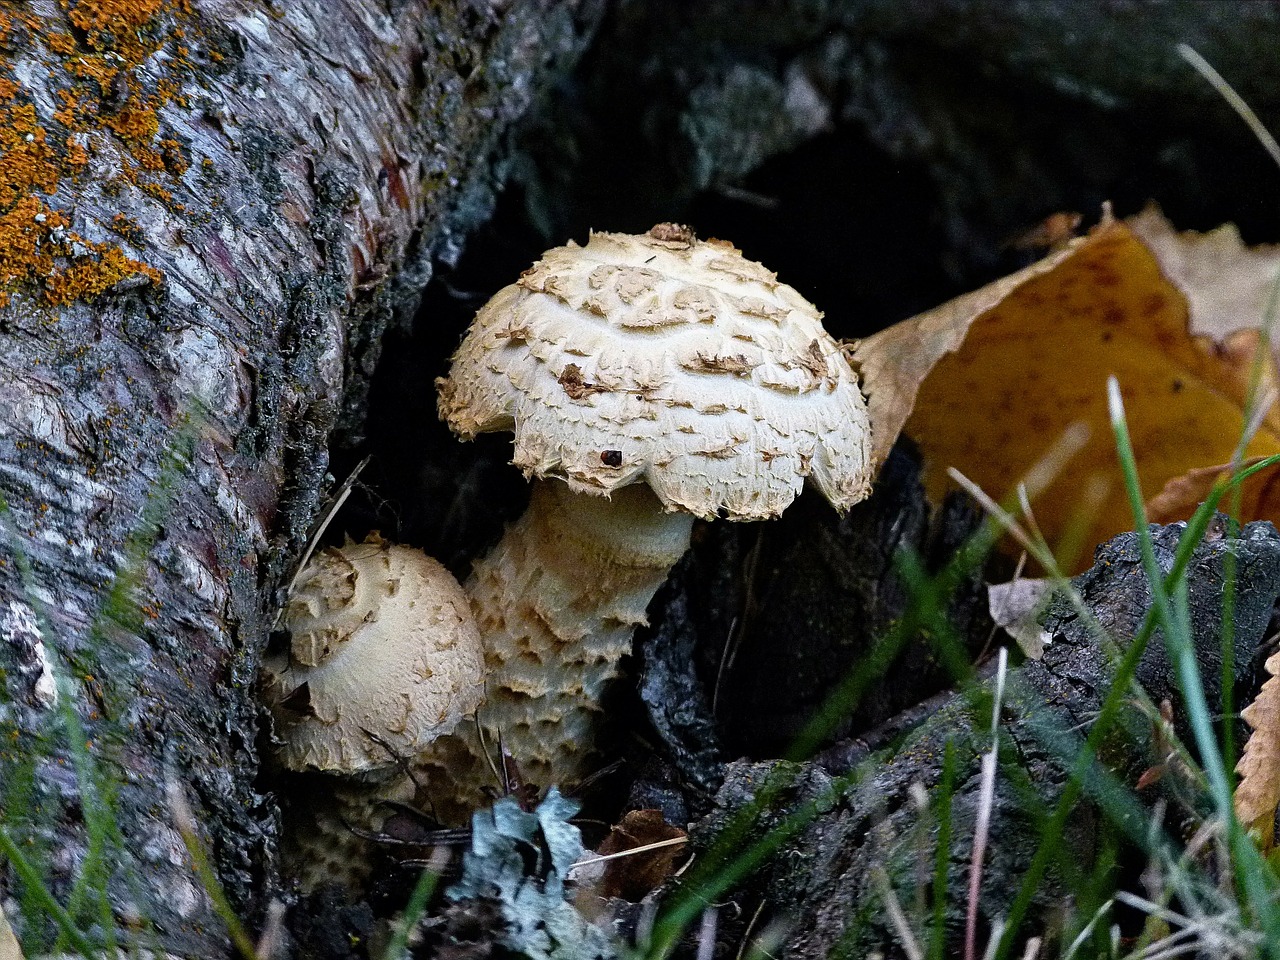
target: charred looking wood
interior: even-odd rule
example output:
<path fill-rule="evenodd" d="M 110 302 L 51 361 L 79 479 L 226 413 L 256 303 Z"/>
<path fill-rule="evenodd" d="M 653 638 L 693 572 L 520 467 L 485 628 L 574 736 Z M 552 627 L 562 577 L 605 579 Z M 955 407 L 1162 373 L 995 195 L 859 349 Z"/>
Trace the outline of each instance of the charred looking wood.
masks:
<path fill-rule="evenodd" d="M 812 761 L 833 777 L 847 776 L 873 754 L 888 747 L 896 740 L 907 735 L 919 727 L 957 696 L 956 690 L 950 689 L 934 695 L 896 714 L 874 728 L 861 734 L 838 741 L 814 756 Z M 974 679 L 988 680 L 995 675 L 998 664 L 997 658 L 989 657 L 976 669 Z"/>
<path fill-rule="evenodd" d="M 920 480 L 920 458 L 908 440 L 896 447 L 878 477 L 872 496 L 841 518 L 814 497 L 803 497 L 781 518 L 768 524 L 717 524 L 705 530 L 652 609 L 653 634 L 637 646 L 644 666 L 640 692 L 652 725 L 688 782 L 703 786 L 718 782 L 712 756 L 782 757 L 843 678 L 881 655 L 888 659 L 885 675 L 910 677 L 910 683 L 873 685 L 859 701 L 847 705 L 829 740 L 857 736 L 955 683 L 957 678 L 920 627 L 904 637 L 897 652 L 883 649 L 892 626 L 903 619 L 913 600 L 898 563 L 904 550 L 919 558 L 921 569 L 932 574 L 942 569 L 979 524 L 979 516 L 967 500 L 952 496 L 936 511 L 928 507 Z M 963 575 L 945 611 L 963 662 L 977 655 L 992 633 L 980 571 Z"/>
<path fill-rule="evenodd" d="M 947 754 L 954 762 L 945 918 L 946 943 L 962 943 L 968 876 L 978 805 L 981 756 L 990 749 L 991 679 L 954 698 L 890 753 L 872 758 L 850 777 L 837 779 L 818 763 L 731 763 L 713 811 L 693 833 L 703 859 L 713 865 L 728 852 L 716 847 L 728 830 L 739 852 L 786 823 L 794 811 L 809 809 L 809 817 L 738 893 L 744 903 L 767 897 L 767 912 L 788 920 L 788 956 L 803 960 L 901 950 L 872 878 L 882 871 L 901 904 L 931 903 L 936 835 L 935 814 L 910 800 L 919 787 L 936 798 Z M 1055 600 L 1044 621 L 1053 638 L 1042 660 L 1028 662 L 1008 673 L 1000 724 L 1001 756 L 990 829 L 1000 841 L 988 849 L 980 896 L 981 922 L 987 932 L 1006 913 L 1041 839 L 1043 816 L 1061 798 L 1083 742 L 1112 685 L 1119 656 L 1139 629 L 1152 601 L 1135 534 L 1123 534 L 1098 549 L 1094 567 L 1073 581 L 1087 608 L 1117 646 L 1099 638 L 1065 598 Z M 1172 668 L 1158 631 L 1140 661 L 1135 689 L 1100 752 L 1109 776 L 1139 801 L 1137 819 L 1113 818 L 1087 793 L 1078 802 L 1059 841 L 1073 852 L 1066 860 L 1087 875 L 1095 855 L 1109 843 L 1129 845 L 1145 835 L 1158 798 L 1167 801 L 1174 838 L 1186 820 L 1206 813 L 1195 806 L 1196 790 L 1166 782 L 1136 793 L 1141 774 L 1161 759 L 1154 732 L 1155 703 L 1170 697 L 1176 717 L 1185 717 Z M 1187 571 L 1191 632 L 1211 714 L 1217 712 L 1223 618 L 1222 601 L 1226 558 L 1232 555 L 1236 579 L 1233 635 L 1236 681 L 1246 681 L 1280 593 L 1280 537 L 1270 523 L 1251 523 L 1239 534 L 1200 544 Z M 1045 929 L 1052 911 L 1072 890 L 1059 859 L 1033 895 L 1033 926 Z M 1153 527 L 1158 560 L 1168 570 L 1184 525 Z"/>

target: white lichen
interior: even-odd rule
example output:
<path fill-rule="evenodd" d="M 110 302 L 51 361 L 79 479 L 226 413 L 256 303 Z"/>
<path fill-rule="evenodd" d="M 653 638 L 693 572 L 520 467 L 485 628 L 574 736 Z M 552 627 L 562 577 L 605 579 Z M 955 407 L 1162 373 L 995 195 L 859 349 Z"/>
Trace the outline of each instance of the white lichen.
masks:
<path fill-rule="evenodd" d="M 11 598 L 0 618 L 0 640 L 15 649 L 19 673 L 30 680 L 32 696 L 36 703 L 47 709 L 54 707 L 58 701 L 57 685 L 52 664 L 48 657 L 43 636 L 35 610 L 28 603 Z"/>

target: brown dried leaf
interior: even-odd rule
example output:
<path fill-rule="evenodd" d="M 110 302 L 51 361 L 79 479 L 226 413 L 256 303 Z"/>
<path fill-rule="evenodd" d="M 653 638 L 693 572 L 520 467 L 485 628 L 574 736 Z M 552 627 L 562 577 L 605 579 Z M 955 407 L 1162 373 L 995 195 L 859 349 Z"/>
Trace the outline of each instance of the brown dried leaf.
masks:
<path fill-rule="evenodd" d="M 1159 493 L 1149 499 L 1146 504 L 1146 511 L 1151 522 L 1163 524 L 1188 517 L 1203 502 L 1217 481 L 1226 476 L 1231 469 L 1231 464 L 1221 464 L 1213 466 L 1195 468 L 1182 475 L 1169 480 Z M 1247 490 L 1268 484 L 1273 478 L 1267 470 L 1244 482 Z M 1241 463 L 1242 467 L 1252 466 L 1263 458 L 1255 457 Z M 1252 494 L 1251 499 L 1260 499 L 1264 494 Z"/>
<path fill-rule="evenodd" d="M 867 339 L 853 349 L 868 394 L 878 463 L 904 427 L 922 448 L 928 494 L 937 502 L 952 485 L 946 469 L 953 466 L 997 498 L 1005 498 L 1069 425 L 1082 422 L 1089 430 L 1090 442 L 1062 468 L 1035 505 L 1036 519 L 1052 545 L 1071 526 L 1084 527 L 1084 543 L 1095 544 L 1133 526 L 1119 475 L 1106 402 L 1106 380 L 1114 374 L 1120 381 L 1143 489 L 1155 491 L 1186 477 L 1156 504 L 1162 520 L 1183 519 L 1217 473 L 1209 467 L 1231 461 L 1243 429 L 1252 430 L 1246 458 L 1280 454 L 1280 409 L 1250 410 L 1255 380 L 1261 397 L 1275 396 L 1277 377 L 1272 358 L 1258 350 L 1270 281 L 1280 267 L 1280 250 L 1244 248 L 1234 231 L 1226 228 L 1203 236 L 1176 233 L 1152 210 L 1129 226 L 1106 217 L 1096 229 L 1031 267 Z M 1280 480 L 1269 470 L 1243 488 L 1242 511 L 1245 518 L 1280 519 Z M 1110 493 L 1086 507 L 1082 493 L 1109 488 Z"/>
<path fill-rule="evenodd" d="M 636 903 L 671 876 L 683 849 L 683 844 L 672 844 L 649 851 L 608 861 L 598 890 L 602 897 L 619 897 Z M 634 810 L 627 813 L 621 822 L 614 826 L 596 852 L 601 856 L 625 851 L 664 841 L 687 837 L 686 831 L 666 823 L 659 810 Z"/>
<path fill-rule="evenodd" d="M 1253 730 L 1235 770 L 1240 778 L 1234 797 L 1236 815 L 1246 829 L 1254 835 L 1264 850 L 1270 849 L 1273 839 L 1275 813 L 1280 800 L 1280 650 L 1270 656 L 1264 665 L 1269 676 L 1255 700 L 1240 714 Z"/>

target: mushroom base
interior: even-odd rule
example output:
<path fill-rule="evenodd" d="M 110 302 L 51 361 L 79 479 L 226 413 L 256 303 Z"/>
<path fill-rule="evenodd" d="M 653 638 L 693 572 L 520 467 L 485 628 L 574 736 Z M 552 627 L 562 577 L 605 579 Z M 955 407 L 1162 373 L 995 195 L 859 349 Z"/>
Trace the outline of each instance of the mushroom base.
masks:
<path fill-rule="evenodd" d="M 505 788 L 497 776 L 499 742 L 513 761 L 520 780 L 540 788 L 577 783 L 595 770 L 602 695 L 631 649 L 635 627 L 646 623 L 646 607 L 689 545 L 693 517 L 684 513 L 667 513 L 646 485 L 638 484 L 619 489 L 609 498 L 574 493 L 564 483 L 549 481 L 536 484 L 528 511 L 508 529 L 502 541 L 476 565 L 466 585 L 486 652 L 486 697 L 474 724 L 464 721 L 444 743 L 419 758 L 415 776 L 427 793 L 428 806 L 443 823 L 465 823 L 471 812 Z"/>

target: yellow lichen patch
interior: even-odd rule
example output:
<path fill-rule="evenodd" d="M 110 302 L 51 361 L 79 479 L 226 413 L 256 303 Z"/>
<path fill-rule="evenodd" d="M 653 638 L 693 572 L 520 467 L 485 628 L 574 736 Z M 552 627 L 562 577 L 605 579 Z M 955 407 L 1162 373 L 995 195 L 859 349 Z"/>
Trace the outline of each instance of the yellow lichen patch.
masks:
<path fill-rule="evenodd" d="M 28 279 L 31 273 L 47 273 L 54 265 L 50 246 L 47 242 L 52 231 L 65 228 L 66 220 L 61 213 L 48 210 L 37 197 L 24 197 L 0 216 L 0 287 L 8 289 L 17 283 Z M 7 303 L 9 296 L 3 295 L 2 303 Z"/>
<path fill-rule="evenodd" d="M 138 224 L 133 219 L 122 213 L 118 213 L 113 216 L 110 226 L 111 230 L 123 237 L 130 243 L 136 246 L 140 246 L 144 240 L 144 236 Z"/>
<path fill-rule="evenodd" d="M 53 271 L 45 279 L 45 297 L 52 304 L 64 304 L 80 299 L 90 299 L 103 293 L 128 277 L 141 275 L 157 283 L 162 277 L 158 270 L 127 257 L 117 248 L 99 244 L 89 245 L 98 255 L 96 259 L 85 257 L 76 258 L 70 266 Z"/>
<path fill-rule="evenodd" d="M 0 105 L 0 209 L 9 209 L 22 199 L 29 198 L 33 191 L 48 193 L 56 191 L 60 173 L 53 152 L 46 139 L 46 132 L 38 123 L 33 105 L 12 103 Z"/>
<path fill-rule="evenodd" d="M 0 306 L 21 290 L 32 290 L 53 306 L 100 295 L 125 279 L 141 275 L 157 283 L 162 275 L 108 243 L 92 242 L 72 231 L 70 219 L 58 210 L 57 196 L 61 182 L 77 178 L 103 151 L 117 175 L 102 185 L 110 192 L 137 189 L 175 209 L 172 186 L 189 165 L 180 142 L 162 133 L 160 110 L 174 98 L 193 69 L 189 53 L 197 41 L 183 25 L 192 19 L 189 0 L 58 0 L 63 17 L 24 17 L 0 12 Z M 57 101 L 46 116 L 12 73 L 15 52 L 38 57 Z M 139 247 L 145 239 L 139 226 L 131 220 L 127 231 L 113 221 L 112 228 Z"/>
<path fill-rule="evenodd" d="M 141 29 L 151 26 L 151 22 L 165 7 L 163 0 L 80 0 L 73 4 L 67 4 L 70 19 L 75 26 L 86 33 L 89 45 L 101 49 L 113 49 L 123 53 L 138 42 L 137 35 Z"/>

